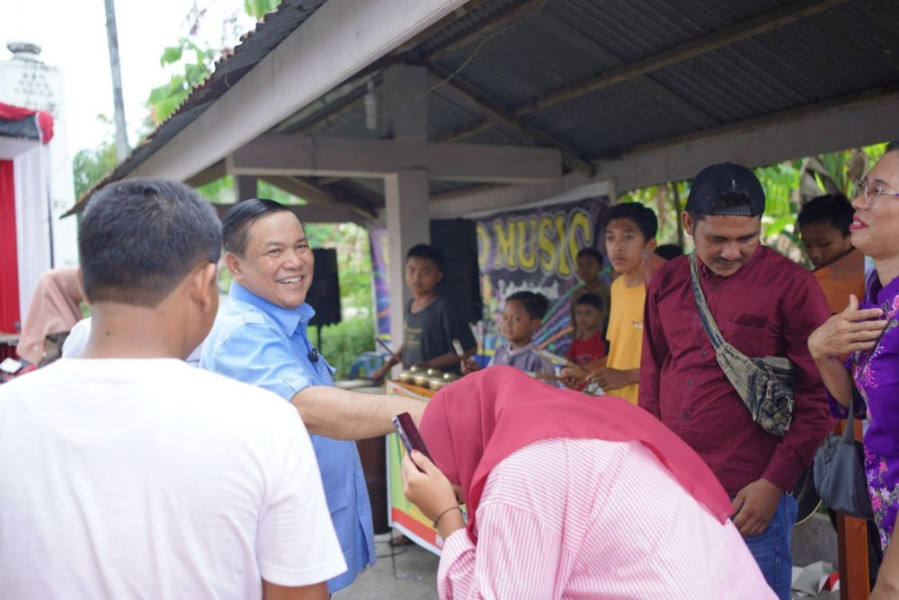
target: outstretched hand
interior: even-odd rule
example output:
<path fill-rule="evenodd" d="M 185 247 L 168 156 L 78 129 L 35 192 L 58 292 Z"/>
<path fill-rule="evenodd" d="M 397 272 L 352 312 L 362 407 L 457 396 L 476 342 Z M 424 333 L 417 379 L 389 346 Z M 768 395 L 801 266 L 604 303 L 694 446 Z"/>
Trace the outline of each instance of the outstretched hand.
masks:
<path fill-rule="evenodd" d="M 448 508 L 458 504 L 451 482 L 447 478 L 426 456 L 417 450 L 413 450 L 411 456 L 407 454 L 403 460 L 403 491 L 406 496 L 428 519 L 432 521 Z"/>
<path fill-rule="evenodd" d="M 883 317 L 883 311 L 879 308 L 872 308 L 859 310 L 857 297 L 852 293 L 846 309 L 840 313 L 835 314 L 811 334 L 808 341 L 809 351 L 815 359 L 828 358 L 838 358 L 853 352 L 872 349 L 888 322 Z"/>

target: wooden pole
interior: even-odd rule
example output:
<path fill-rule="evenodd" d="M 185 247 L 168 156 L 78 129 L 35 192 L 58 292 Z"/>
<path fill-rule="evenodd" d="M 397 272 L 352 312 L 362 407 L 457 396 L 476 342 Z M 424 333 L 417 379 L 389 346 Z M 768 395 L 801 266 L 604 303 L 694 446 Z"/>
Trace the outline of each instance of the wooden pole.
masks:
<path fill-rule="evenodd" d="M 870 593 L 867 526 L 866 521 L 837 513 L 838 553 L 840 580 L 840 600 L 868 600 Z M 856 439 L 862 439 L 862 423 L 858 418 L 855 422 L 856 432 Z M 842 434 L 847 422 L 843 420 L 836 427 L 836 434 Z"/>
<path fill-rule="evenodd" d="M 120 65 L 118 48 L 117 31 L 114 6 L 114 0 L 105 0 L 107 34 L 113 90 L 117 159 L 120 163 L 126 158 L 129 152 L 124 108 Z"/>

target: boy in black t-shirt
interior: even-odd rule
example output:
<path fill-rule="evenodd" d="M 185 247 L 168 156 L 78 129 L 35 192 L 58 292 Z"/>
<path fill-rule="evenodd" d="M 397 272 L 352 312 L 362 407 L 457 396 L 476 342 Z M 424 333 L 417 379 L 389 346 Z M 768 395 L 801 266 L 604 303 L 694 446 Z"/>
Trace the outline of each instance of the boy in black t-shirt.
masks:
<path fill-rule="evenodd" d="M 449 301 L 438 293 L 436 287 L 443 277 L 443 257 L 439 250 L 430 245 L 420 244 L 411 248 L 406 256 L 405 281 L 414 296 L 405 309 L 404 338 L 402 347 L 380 368 L 371 375 L 373 380 L 380 381 L 400 359 L 407 368 L 414 365 L 456 373 L 460 373 L 460 358 L 453 349 L 452 340 L 459 339 L 467 359 L 475 353 L 477 345 L 469 327 Z"/>

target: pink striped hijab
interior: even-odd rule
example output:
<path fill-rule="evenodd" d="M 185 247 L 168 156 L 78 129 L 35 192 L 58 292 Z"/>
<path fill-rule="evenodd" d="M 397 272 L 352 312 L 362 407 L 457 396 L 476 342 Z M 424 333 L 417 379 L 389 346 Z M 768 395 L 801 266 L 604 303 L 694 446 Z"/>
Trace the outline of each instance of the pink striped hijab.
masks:
<path fill-rule="evenodd" d="M 515 451 L 539 440 L 561 438 L 577 439 L 584 438 L 623 442 L 638 441 L 646 446 L 694 498 L 722 523 L 731 515 L 731 504 L 725 491 L 705 462 L 685 443 L 652 415 L 622 399 L 610 396 L 597 398 L 574 391 L 552 387 L 510 367 L 495 366 L 471 374 L 444 388 L 431 399 L 421 421 L 421 433 L 435 463 L 451 481 L 461 485 L 468 511 L 468 534 L 474 544 L 477 540 L 476 512 L 487 478 L 494 467 Z"/>

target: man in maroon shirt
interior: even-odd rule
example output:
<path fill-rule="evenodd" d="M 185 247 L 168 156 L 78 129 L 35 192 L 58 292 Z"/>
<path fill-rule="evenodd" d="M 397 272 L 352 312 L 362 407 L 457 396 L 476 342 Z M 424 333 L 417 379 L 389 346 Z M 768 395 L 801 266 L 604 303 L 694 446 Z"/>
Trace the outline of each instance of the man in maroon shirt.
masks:
<path fill-rule="evenodd" d="M 688 256 L 671 259 L 653 278 L 647 294 L 638 404 L 659 418 L 704 458 L 733 499 L 734 520 L 772 589 L 784 600 L 790 597 L 791 571 L 790 532 L 796 517 L 796 503 L 789 493 L 833 424 L 827 408 L 822 381 L 807 348 L 807 336 L 830 316 L 830 309 L 820 288 L 811 273 L 760 244 L 761 217 L 765 204 L 764 189 L 748 168 L 730 163 L 708 166 L 694 179 L 683 220 L 685 231 L 693 237 L 704 296 L 725 340 L 749 357 L 785 356 L 795 364 L 797 375 L 795 390 L 796 404 L 788 432 L 782 438 L 766 432 L 753 421 L 750 413 L 716 361 L 714 348 L 703 328 L 691 285 Z"/>

